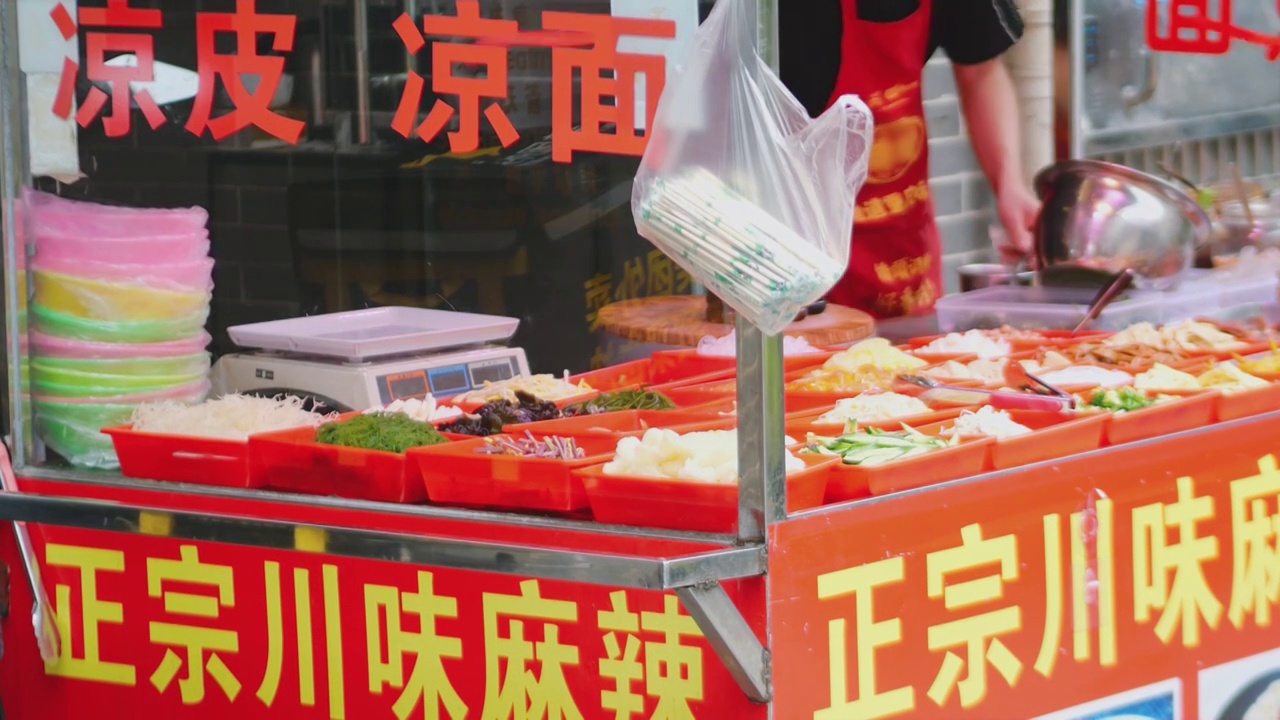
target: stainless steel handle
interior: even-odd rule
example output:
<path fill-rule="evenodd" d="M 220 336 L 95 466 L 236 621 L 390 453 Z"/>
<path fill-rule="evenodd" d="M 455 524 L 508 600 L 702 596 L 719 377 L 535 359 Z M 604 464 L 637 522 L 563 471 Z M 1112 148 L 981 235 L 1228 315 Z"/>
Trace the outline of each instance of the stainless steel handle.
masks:
<path fill-rule="evenodd" d="M 1151 100 L 1157 91 L 1159 78 L 1158 57 L 1156 53 L 1146 50 L 1144 60 L 1144 69 L 1142 85 L 1138 86 L 1129 85 L 1122 89 L 1122 96 L 1126 110 L 1131 111 Z"/>

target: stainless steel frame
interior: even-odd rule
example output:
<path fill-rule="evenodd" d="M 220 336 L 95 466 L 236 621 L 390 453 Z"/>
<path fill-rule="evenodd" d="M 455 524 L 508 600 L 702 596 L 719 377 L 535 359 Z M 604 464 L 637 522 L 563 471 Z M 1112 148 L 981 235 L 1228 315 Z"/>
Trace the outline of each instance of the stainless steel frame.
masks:
<path fill-rule="evenodd" d="M 767 575 L 767 527 L 787 517 L 783 436 L 783 357 L 781 336 L 765 337 L 757 327 L 738 321 L 740 496 L 738 537 L 658 531 L 492 513 L 429 507 L 390 507 L 378 504 L 154 483 L 32 467 L 26 411 L 19 388 L 20 363 L 10 367 L 11 424 L 15 463 L 25 477 L 37 480 L 72 481 L 139 490 L 233 498 L 300 507 L 349 509 L 447 520 L 627 537 L 669 539 L 705 546 L 705 551 L 674 557 L 657 558 L 539 547 L 533 544 L 482 542 L 244 517 L 218 516 L 187 510 L 25 493 L 0 493 L 0 520 L 121 533 L 140 534 L 441 567 L 644 590 L 675 591 L 744 692 L 755 702 L 770 703 L 772 693 L 768 635 L 762 643 L 723 587 L 723 582 Z M 23 85 L 17 58 L 16 3 L 0 1 L 0 109 L 5 114 L 0 136 L 0 198 L 8 209 L 27 185 Z M 3 229 L 6 270 L 6 337 L 10 358 L 22 358 L 16 279 L 18 252 L 13 212 L 5 212 Z M 746 0 L 753 3 L 759 19 L 758 46 L 763 57 L 777 68 L 776 0 Z M 358 135 L 363 142 L 368 131 L 362 122 Z"/>

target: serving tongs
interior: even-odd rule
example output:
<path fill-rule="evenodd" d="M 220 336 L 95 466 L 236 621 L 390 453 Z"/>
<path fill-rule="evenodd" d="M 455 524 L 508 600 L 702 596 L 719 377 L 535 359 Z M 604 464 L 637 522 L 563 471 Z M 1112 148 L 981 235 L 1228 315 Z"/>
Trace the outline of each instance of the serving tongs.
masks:
<path fill-rule="evenodd" d="M 952 405 L 989 405 L 994 408 L 1005 410 L 1028 410 L 1054 412 L 1063 412 L 1074 408 L 1074 398 L 1065 393 L 1055 394 L 1044 394 L 968 388 L 945 385 L 926 377 L 918 375 L 898 375 L 898 381 L 926 389 L 918 398 L 929 404 Z"/>
<path fill-rule="evenodd" d="M 1074 409 L 1076 405 L 1075 397 L 1027 371 L 1020 362 L 1010 360 L 1005 365 L 1003 374 L 1006 385 L 1021 391 L 1057 398 L 1067 403 L 1067 409 Z"/>

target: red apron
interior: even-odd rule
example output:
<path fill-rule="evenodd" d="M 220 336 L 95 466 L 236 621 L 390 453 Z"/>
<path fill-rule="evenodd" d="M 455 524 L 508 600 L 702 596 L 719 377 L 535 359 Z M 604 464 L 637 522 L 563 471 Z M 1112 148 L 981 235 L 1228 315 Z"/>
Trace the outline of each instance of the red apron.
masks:
<path fill-rule="evenodd" d="M 931 0 L 920 0 L 920 7 L 906 19 L 890 23 L 867 22 L 858 18 L 857 0 L 842 0 L 844 24 L 840 70 L 831 102 L 846 94 L 856 94 L 871 108 L 875 118 L 874 143 L 867 182 L 858 196 L 850 264 L 845 276 L 827 296 L 829 301 L 862 310 L 881 318 L 924 313 L 932 309 L 941 288 L 941 246 L 928 184 L 928 149 L 921 84 L 930 31 Z"/>

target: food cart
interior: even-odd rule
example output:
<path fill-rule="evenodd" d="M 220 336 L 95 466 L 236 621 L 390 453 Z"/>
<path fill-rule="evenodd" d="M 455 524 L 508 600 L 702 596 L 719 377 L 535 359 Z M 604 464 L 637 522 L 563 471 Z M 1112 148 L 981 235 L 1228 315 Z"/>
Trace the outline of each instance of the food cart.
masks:
<path fill-rule="evenodd" d="M 0 684 L 4 715 L 13 718 L 135 718 L 144 712 L 196 719 L 228 716 L 306 718 L 821 718 L 1235 718 L 1278 705 L 1280 631 L 1271 616 L 1280 601 L 1280 384 L 1230 396 L 1210 389 L 1125 418 L 1102 415 L 1064 437 L 1047 431 L 1012 447 L 979 441 L 907 466 L 883 468 L 836 502 L 821 492 L 800 508 L 785 472 L 784 435 L 826 406 L 791 407 L 790 385 L 835 351 L 793 360 L 780 341 L 740 323 L 736 361 L 720 359 L 709 372 L 662 370 L 661 358 L 696 361 L 696 352 L 661 355 L 582 376 L 598 390 L 629 388 L 662 377 L 685 411 L 702 406 L 707 427 L 727 427 L 736 387 L 741 481 L 706 500 L 690 490 L 616 500 L 613 508 L 643 519 L 625 524 L 594 520 L 579 503 L 567 514 L 362 500 L 348 481 L 371 466 L 346 453 L 319 454 L 313 441 L 282 443 L 300 451 L 301 493 L 255 483 L 254 440 L 235 457 L 194 445 L 134 444 L 132 457 L 153 468 L 139 479 L 39 463 L 39 431 L 21 361 L 28 356 L 25 248 L 15 240 L 23 224 L 5 215 L 7 341 L 16 485 L 0 496 L 0 518 L 20 524 L 31 538 L 0 532 L 0 557 L 11 570 Z M 6 43 L 0 98 L 10 128 L 24 126 L 14 75 L 16 43 Z M 12 209 L 28 169 L 9 132 L 3 179 L 6 208 Z M 401 490 L 421 492 L 427 465 L 402 455 L 394 464 Z M 26 66 L 29 96 L 45 98 L 57 84 Z M 726 530 L 663 529 L 675 521 L 724 525 Z M 14 38 L 15 4 L 4 5 L 4 38 Z M 367 67 L 359 103 L 368 111 Z M 1209 351 L 1184 361 L 1225 360 Z M 177 471 L 184 482 L 156 479 Z"/>

